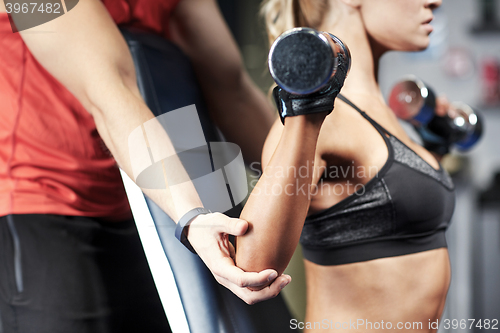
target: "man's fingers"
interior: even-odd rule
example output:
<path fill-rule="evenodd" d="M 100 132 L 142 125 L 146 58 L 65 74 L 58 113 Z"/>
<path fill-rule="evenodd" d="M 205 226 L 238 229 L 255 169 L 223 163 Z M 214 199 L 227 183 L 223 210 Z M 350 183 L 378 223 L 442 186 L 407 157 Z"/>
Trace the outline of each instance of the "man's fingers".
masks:
<path fill-rule="evenodd" d="M 248 223 L 247 221 L 236 218 L 229 218 L 225 221 L 226 223 L 218 225 L 217 231 L 236 236 L 241 236 L 245 234 L 248 228 Z"/>
<path fill-rule="evenodd" d="M 213 231 L 217 233 L 223 233 L 230 234 L 236 236 L 241 236 L 247 232 L 248 226 L 248 222 L 237 218 L 230 218 L 220 213 L 211 213 L 213 214 L 201 215 L 196 217 L 193 221 L 190 226 L 190 230 L 195 227 L 209 228 Z"/>
<path fill-rule="evenodd" d="M 230 290 L 241 299 L 250 305 L 276 297 L 280 292 L 283 288 L 291 282 L 291 277 L 287 275 L 283 275 L 279 277 L 269 286 L 257 291 L 253 291 L 247 288 L 240 288 L 231 283 L 222 278 L 217 281 Z"/>
<path fill-rule="evenodd" d="M 243 288 L 249 287 L 260 286 L 264 285 L 275 279 L 277 276 L 277 272 L 271 269 L 269 269 L 259 272 L 245 272 L 241 269 L 235 266 L 231 258 L 227 257 L 222 259 L 217 266 L 213 268 L 212 272 L 219 277 L 224 279 L 237 286 Z"/>
<path fill-rule="evenodd" d="M 276 296 L 291 280 L 290 276 L 283 275 L 277 278 L 278 274 L 274 269 L 267 269 L 260 272 L 245 272 L 236 266 L 233 259 L 235 254 L 234 248 L 228 241 L 228 234 L 240 236 L 246 233 L 248 228 L 248 222 L 235 218 L 231 218 L 219 213 L 200 215 L 193 220 L 189 228 L 188 235 L 189 240 L 198 253 L 200 257 L 205 263 L 219 283 L 229 289 L 240 298 L 250 305 Z M 248 289 L 255 287 L 256 291 Z"/>
<path fill-rule="evenodd" d="M 246 286 L 249 287 L 257 287 L 262 286 L 267 284 L 271 281 L 275 280 L 278 276 L 276 271 L 271 269 L 267 269 L 265 270 L 260 272 L 256 275 L 250 277 Z M 248 272 L 244 273 L 248 275 Z"/>
<path fill-rule="evenodd" d="M 291 276 L 283 274 L 274 281 L 273 282 L 268 288 L 269 288 L 275 292 L 276 292 L 276 295 L 282 290 L 290 283 L 292 279 Z"/>

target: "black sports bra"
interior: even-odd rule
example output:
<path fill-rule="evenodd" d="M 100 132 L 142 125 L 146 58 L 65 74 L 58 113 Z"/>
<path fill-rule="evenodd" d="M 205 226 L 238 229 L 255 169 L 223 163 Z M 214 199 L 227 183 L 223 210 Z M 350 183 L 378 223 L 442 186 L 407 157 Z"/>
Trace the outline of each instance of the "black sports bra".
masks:
<path fill-rule="evenodd" d="M 384 139 L 389 151 L 389 156 L 384 166 L 364 187 L 332 207 L 308 216 L 305 221 L 300 240 L 303 250 L 303 254 L 306 259 L 320 265 L 337 265 L 403 255 L 440 248 L 447 246 L 444 234 L 452 216 L 455 203 L 454 186 L 448 173 L 441 167 L 437 171 L 411 149 L 377 123 L 343 96 L 337 96 L 355 109 L 374 126 Z"/>

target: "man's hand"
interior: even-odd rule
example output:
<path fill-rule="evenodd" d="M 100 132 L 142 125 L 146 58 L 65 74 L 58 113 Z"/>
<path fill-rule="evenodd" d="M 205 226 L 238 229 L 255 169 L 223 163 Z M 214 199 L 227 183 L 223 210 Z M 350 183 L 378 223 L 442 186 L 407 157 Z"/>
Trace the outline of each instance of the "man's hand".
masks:
<path fill-rule="evenodd" d="M 272 298 L 278 295 L 281 290 L 291 281 L 291 277 L 287 275 L 282 275 L 277 278 L 277 272 L 271 269 L 267 269 L 260 272 L 245 272 L 241 269 L 235 266 L 234 260 L 235 250 L 228 238 L 229 235 L 240 236 L 244 235 L 247 231 L 248 225 L 246 221 L 235 218 L 230 218 L 223 214 L 218 213 L 197 216 L 190 225 L 188 231 L 188 239 L 193 247 L 212 273 L 217 281 L 230 290 L 236 295 L 248 304 L 252 304 Z M 270 285 L 258 291 L 250 290 L 249 287 L 257 289 L 268 284 L 273 281 Z"/>

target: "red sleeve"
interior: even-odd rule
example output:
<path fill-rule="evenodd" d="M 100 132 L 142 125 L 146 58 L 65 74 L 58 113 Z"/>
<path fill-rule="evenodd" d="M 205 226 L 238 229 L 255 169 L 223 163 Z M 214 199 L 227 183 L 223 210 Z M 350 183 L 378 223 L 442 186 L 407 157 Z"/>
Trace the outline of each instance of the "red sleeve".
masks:
<path fill-rule="evenodd" d="M 103 0 L 103 2 L 108 11 L 117 25 L 132 27 L 148 32 L 154 33 L 169 38 L 168 25 L 168 21 L 172 12 L 180 0 Z"/>

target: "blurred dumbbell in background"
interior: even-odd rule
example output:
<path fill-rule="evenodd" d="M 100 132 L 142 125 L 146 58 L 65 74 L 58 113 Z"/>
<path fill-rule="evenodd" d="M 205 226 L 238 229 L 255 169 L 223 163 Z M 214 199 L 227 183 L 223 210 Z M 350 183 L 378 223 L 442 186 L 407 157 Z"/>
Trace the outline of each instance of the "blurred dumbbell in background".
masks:
<path fill-rule="evenodd" d="M 415 76 L 410 76 L 394 85 L 389 96 L 389 105 L 398 118 L 410 122 L 417 130 L 426 144 L 432 146 L 432 144 L 441 145 L 445 144 L 453 146 L 462 151 L 466 151 L 470 149 L 478 142 L 482 135 L 483 129 L 483 123 L 479 114 L 468 105 L 462 102 L 452 102 L 444 117 L 435 114 L 436 104 L 436 96 L 431 88 Z"/>

